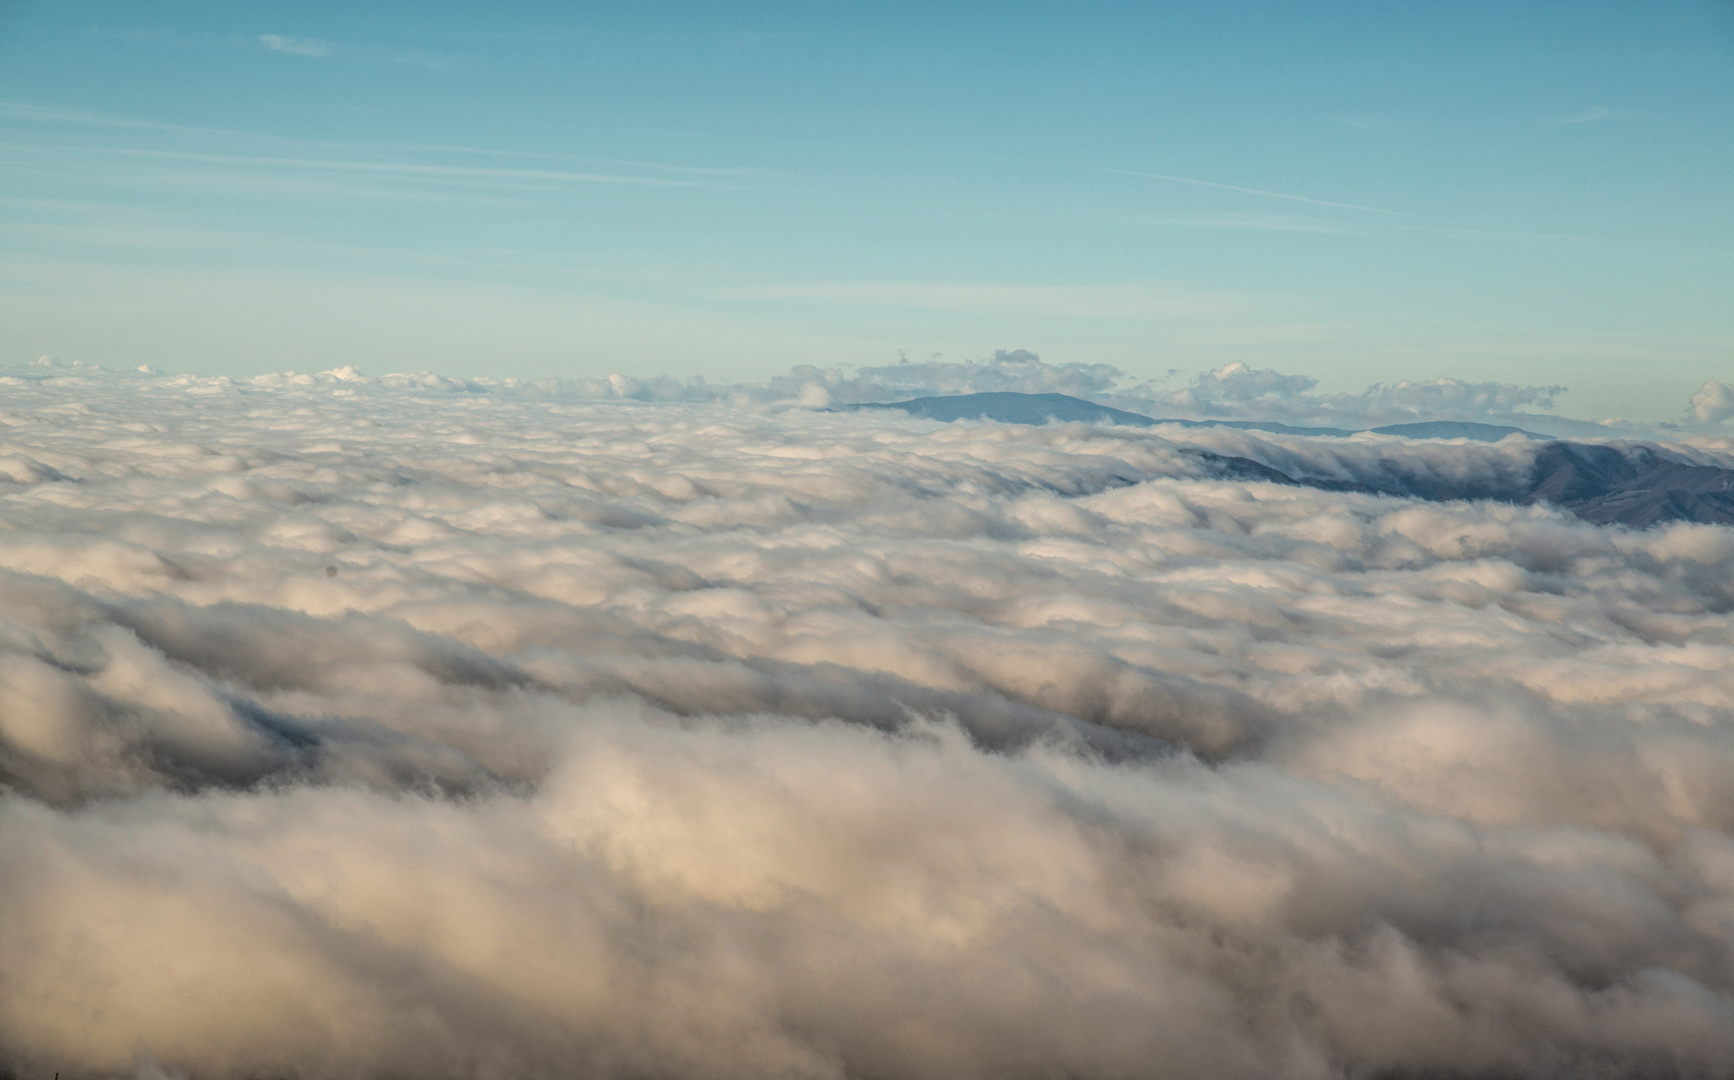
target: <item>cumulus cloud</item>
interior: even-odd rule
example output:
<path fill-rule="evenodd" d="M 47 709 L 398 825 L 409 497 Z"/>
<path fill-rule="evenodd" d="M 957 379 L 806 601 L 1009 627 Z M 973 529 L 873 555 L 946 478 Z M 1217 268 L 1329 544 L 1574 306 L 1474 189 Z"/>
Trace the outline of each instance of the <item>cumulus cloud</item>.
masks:
<path fill-rule="evenodd" d="M 862 368 L 841 385 L 849 400 L 880 400 L 926 394 L 959 394 L 988 392 L 1063 393 L 1086 398 L 1109 394 L 1124 374 L 1112 365 L 1075 363 L 1057 364 L 1044 363 L 1036 353 L 1020 349 L 997 351 L 992 357 L 980 362 L 947 361 L 941 358 Z"/>
<path fill-rule="evenodd" d="M 1552 409 L 1565 388 L 1465 382 L 1449 378 L 1377 384 L 1357 394 L 1317 392 L 1317 379 L 1234 363 L 1202 373 L 1178 389 L 1153 381 L 1133 383 L 1123 371 L 1109 364 L 1049 364 L 1028 350 L 1001 351 L 980 362 L 933 360 L 861 368 L 856 370 L 801 368 L 767 385 L 774 396 L 788 396 L 788 382 L 821 381 L 840 402 L 888 401 L 921 396 L 989 392 L 1062 393 L 1162 418 L 1271 420 L 1302 425 L 1366 427 L 1416 420 L 1508 421 L 1513 418 L 1532 419 L 1534 411 Z M 664 391 L 659 400 L 677 396 Z"/>
<path fill-rule="evenodd" d="M 1159 381 L 1134 382 L 1122 369 L 1103 363 L 1049 363 L 1030 350 L 1001 350 L 982 360 L 953 360 L 940 357 L 856 368 L 798 365 L 785 374 L 757 383 L 709 383 L 705 379 L 611 375 L 604 378 L 520 380 L 456 379 L 430 373 L 356 376 L 368 384 L 391 388 L 591 400 L 764 403 L 790 401 L 849 403 L 897 401 L 926 396 L 992 392 L 1061 393 L 1161 418 L 1270 420 L 1294 424 L 1362 428 L 1412 421 L 1455 420 L 1501 423 L 1543 423 L 1559 433 L 1606 433 L 1599 425 L 1537 415 L 1537 410 L 1552 409 L 1566 388 L 1466 382 L 1445 377 L 1374 385 L 1359 393 L 1319 393 L 1316 379 L 1234 362 L 1199 374 L 1178 389 Z M 329 374 L 265 376 L 252 380 L 260 386 L 303 385 L 335 376 Z"/>
<path fill-rule="evenodd" d="M 957 361 L 935 357 L 922 361 L 903 360 L 896 364 L 852 368 L 797 365 L 787 373 L 759 383 L 731 384 L 707 383 L 703 378 L 637 377 L 621 375 L 575 380 L 544 380 L 519 386 L 477 385 L 476 389 L 534 393 L 548 396 L 606 400 L 770 402 L 799 399 L 822 388 L 833 402 L 846 403 L 901 400 L 917 396 L 1002 391 L 1030 393 L 1063 393 L 1094 399 L 1111 393 L 1124 376 L 1119 369 L 1107 364 L 1044 363 L 1037 354 L 1023 350 L 1000 350 L 983 361 Z M 446 381 L 435 375 L 422 378 Z"/>
<path fill-rule="evenodd" d="M 1714 381 L 1707 381 L 1690 398 L 1690 410 L 1693 417 L 1699 424 L 1710 425 L 1719 424 L 1734 415 L 1734 386 Z"/>
<path fill-rule="evenodd" d="M 1162 418 L 1271 420 L 1302 425 L 1365 427 L 1419 420 L 1509 421 L 1514 418 L 1534 419 L 1533 412 L 1552 408 L 1565 388 L 1465 382 L 1449 378 L 1377 384 L 1357 394 L 1317 392 L 1317 379 L 1234 362 L 1200 374 L 1179 389 L 1153 381 L 1133 383 L 1123 371 L 1109 364 L 1049 364 L 1028 350 L 1000 351 L 984 361 L 964 362 L 939 359 L 862 368 L 853 371 L 801 368 L 767 385 L 774 395 L 788 396 L 787 383 L 818 380 L 841 402 L 888 401 L 921 396 L 989 392 L 1062 393 Z"/>
<path fill-rule="evenodd" d="M 1376 384 L 1359 393 L 1319 394 L 1315 379 L 1235 362 L 1198 376 L 1191 385 L 1175 391 L 1135 390 L 1130 393 L 1165 415 L 1197 419 L 1222 418 L 1270 420 L 1306 425 L 1364 427 L 1411 421 L 1440 420 L 1501 421 L 1530 418 L 1535 410 L 1551 409 L 1566 388 L 1525 386 L 1487 382 L 1469 383 L 1449 378 Z"/>
<path fill-rule="evenodd" d="M 1533 462 L 1533 445 L 1301 439 L 1239 430 L 956 424 L 820 409 L 840 384 L 803 372 L 783 391 L 678 394 L 690 384 L 641 380 L 587 402 L 566 388 L 346 371 L 238 380 L 47 367 L 5 379 L 0 408 L 0 1037 L 0 1067 L 19 1075 L 352 1076 L 1239 1077 L 1728 1075 L 1734 1047 L 1734 529 L 1682 524 L 1640 532 L 1593 526 L 1540 506 L 1416 500 L 1257 483 L 1221 467 L 1233 455 L 1323 479 L 1389 474 L 1496 491 Z M 1227 370 L 1197 385 L 1256 401 L 1320 396 L 1306 380 Z M 992 378 L 1050 377 L 1028 356 L 1003 359 Z M 990 378 L 938 364 L 910 380 Z M 1114 374 L 1081 367 L 1063 375 L 1105 390 Z"/>

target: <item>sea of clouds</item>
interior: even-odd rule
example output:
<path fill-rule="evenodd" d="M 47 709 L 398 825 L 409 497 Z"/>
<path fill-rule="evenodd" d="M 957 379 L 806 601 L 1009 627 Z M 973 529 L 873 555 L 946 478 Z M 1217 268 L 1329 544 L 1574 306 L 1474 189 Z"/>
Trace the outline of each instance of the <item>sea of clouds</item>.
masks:
<path fill-rule="evenodd" d="M 657 393 L 336 372 L 238 381 L 43 367 L 0 380 L 0 1071 L 65 1076 L 892 1078 L 1531 1076 L 1729 1076 L 1734 1050 L 1734 528 L 1600 528 L 1543 506 L 1413 500 L 1247 482 L 1222 465 L 1226 454 L 1321 478 L 1399 467 L 1497 487 L 1526 469 L 1537 444 L 1295 438 L 1236 430 L 937 422 L 816 408 L 849 393 L 800 371 L 779 387 Z M 1728 439 L 1705 436 L 1677 453 L 1734 464 Z M 1727 400 L 1704 390 L 1705 424 Z"/>

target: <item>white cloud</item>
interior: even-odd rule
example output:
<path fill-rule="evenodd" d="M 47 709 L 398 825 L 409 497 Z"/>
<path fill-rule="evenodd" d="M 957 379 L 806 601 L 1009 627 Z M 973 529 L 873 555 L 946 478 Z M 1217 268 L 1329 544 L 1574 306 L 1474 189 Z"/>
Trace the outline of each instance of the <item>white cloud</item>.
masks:
<path fill-rule="evenodd" d="M 259 34 L 256 39 L 269 50 L 301 56 L 318 57 L 326 57 L 332 55 L 336 48 L 335 43 L 320 39 L 270 34 Z"/>
<path fill-rule="evenodd" d="M 1699 424 L 1715 425 L 1734 415 L 1734 385 L 1712 381 L 1704 382 L 1702 387 L 1693 394 L 1690 400 L 1690 409 L 1693 417 Z"/>
<path fill-rule="evenodd" d="M 645 401 L 750 400 L 764 402 L 794 400 L 806 386 L 822 386 L 836 402 L 897 401 L 924 396 L 991 392 L 1062 393 L 1161 418 L 1270 420 L 1294 424 L 1363 428 L 1417 420 L 1446 419 L 1519 424 L 1539 419 L 1534 411 L 1551 408 L 1566 388 L 1466 382 L 1443 377 L 1374 385 L 1359 393 L 1319 394 L 1316 379 L 1235 362 L 1201 374 L 1177 389 L 1156 380 L 1133 385 L 1123 370 L 1104 363 L 1048 363 L 1029 350 L 1001 350 L 985 360 L 954 360 L 941 357 L 849 369 L 804 365 L 759 384 L 710 384 L 701 379 L 639 378 L 616 374 L 605 379 L 545 380 L 534 384 L 467 382 L 471 389 L 586 399 L 631 399 Z M 417 381 L 457 386 L 445 377 L 391 375 L 381 379 L 388 386 Z M 1586 429 L 1595 425 L 1552 418 L 1554 426 L 1575 424 Z"/>
<path fill-rule="evenodd" d="M 1188 177 L 1123 169 L 1106 169 L 1102 171 L 1120 175 L 1184 185 L 1204 187 L 1269 199 L 1307 204 L 1326 208 L 1352 210 L 1384 215 L 1400 215 L 1400 211 L 1379 208 L 1357 204 L 1331 201 L 1290 193 L 1277 192 Z"/>
<path fill-rule="evenodd" d="M 1318 393 L 1315 379 L 1235 362 L 1197 376 L 1191 384 L 1175 391 L 1149 384 L 1120 391 L 1114 398 L 1157 415 L 1196 419 L 1216 418 L 1270 420 L 1296 424 L 1358 428 L 1416 420 L 1449 419 L 1507 423 L 1523 420 L 1528 412 L 1550 408 L 1566 388 L 1523 386 L 1488 382 L 1470 383 L 1441 376 L 1431 380 L 1404 380 L 1390 384 L 1376 384 L 1359 393 Z"/>
<path fill-rule="evenodd" d="M 1317 476 L 1403 470 L 1495 484 L 1527 468 L 1528 445 L 1293 439 L 1234 430 L 938 424 L 798 406 L 872 382 L 1113 390 L 1118 372 L 1008 353 L 993 364 L 909 363 L 832 378 L 817 368 L 756 389 L 631 379 L 591 388 L 336 371 L 241 381 L 41 365 L 0 380 L 0 1065 L 108 1074 L 531 1074 L 841 1077 L 1503 1075 L 1725 1074 L 1734 1068 L 1734 810 L 1725 779 L 1734 768 L 1734 529 L 1601 529 L 1544 508 L 1343 494 L 1228 480 L 1197 451 L 1244 455 Z M 1201 401 L 1330 402 L 1308 379 L 1246 369 L 1218 370 L 1190 387 Z M 1505 409 L 1515 393 L 1428 383 L 1411 393 Z"/>

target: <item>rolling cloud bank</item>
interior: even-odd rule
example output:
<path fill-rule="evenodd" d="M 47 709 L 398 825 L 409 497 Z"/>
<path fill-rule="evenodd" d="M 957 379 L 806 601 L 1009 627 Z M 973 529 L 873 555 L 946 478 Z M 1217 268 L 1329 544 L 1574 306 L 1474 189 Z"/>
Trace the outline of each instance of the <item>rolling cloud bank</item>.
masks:
<path fill-rule="evenodd" d="M 1064 392 L 1131 409 L 1114 374 L 1011 358 L 967 372 L 797 373 L 757 388 L 616 379 L 593 387 L 332 373 L 239 381 L 45 368 L 0 379 L 0 1061 L 14 1075 L 823 1078 L 1557 1076 L 1729 1076 L 1734 1057 L 1734 527 L 1681 521 L 1635 530 L 1512 499 L 1552 442 L 1307 437 L 1225 427 L 954 423 L 831 405 L 932 392 Z M 1195 381 L 1192 416 L 1222 414 L 1243 375 L 1240 417 L 1356 425 L 1529 416 L 1550 391 L 1440 383 L 1335 396 L 1242 367 Z M 1650 452 L 1684 467 L 1734 469 L 1727 387 L 1709 383 L 1690 404 L 1698 435 Z M 1393 476 L 1435 484 L 1427 499 L 1366 491 Z"/>

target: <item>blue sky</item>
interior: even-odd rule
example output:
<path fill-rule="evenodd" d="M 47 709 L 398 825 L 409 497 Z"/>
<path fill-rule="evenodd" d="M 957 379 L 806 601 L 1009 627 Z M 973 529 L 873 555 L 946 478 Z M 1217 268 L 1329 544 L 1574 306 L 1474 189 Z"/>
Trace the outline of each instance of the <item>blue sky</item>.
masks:
<path fill-rule="evenodd" d="M 1438 375 L 1571 387 L 1561 406 L 1577 415 L 1667 416 L 1703 381 L 1734 376 L 1734 3 L 900 5 L 46 3 L 0 4 L 0 362 L 60 359 L 236 374 L 335 367 L 527 376 L 629 373 L 752 379 L 801 363 L 862 364 L 1028 348 L 1053 361 L 1109 362 L 1143 378 L 1243 362 L 1318 376 L 1327 389 Z"/>

